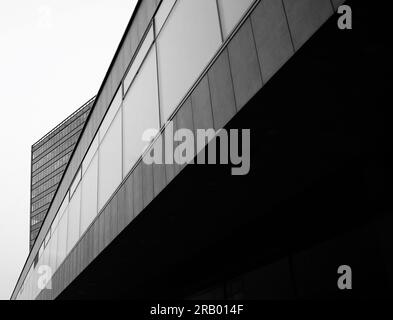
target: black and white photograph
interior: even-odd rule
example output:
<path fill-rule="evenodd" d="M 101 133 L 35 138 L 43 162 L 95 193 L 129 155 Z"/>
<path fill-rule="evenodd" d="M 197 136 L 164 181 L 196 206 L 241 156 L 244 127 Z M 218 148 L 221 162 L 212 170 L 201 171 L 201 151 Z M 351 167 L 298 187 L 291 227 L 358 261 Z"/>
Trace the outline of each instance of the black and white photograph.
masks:
<path fill-rule="evenodd" d="M 129 300 L 130 319 L 238 319 L 252 312 L 256 320 L 263 314 L 262 304 L 272 301 L 384 300 L 393 298 L 393 143 L 391 18 L 387 2 L 346 0 L 0 0 L 0 140 L 0 299 L 12 305 L 18 300 L 79 300 L 86 301 Z"/>

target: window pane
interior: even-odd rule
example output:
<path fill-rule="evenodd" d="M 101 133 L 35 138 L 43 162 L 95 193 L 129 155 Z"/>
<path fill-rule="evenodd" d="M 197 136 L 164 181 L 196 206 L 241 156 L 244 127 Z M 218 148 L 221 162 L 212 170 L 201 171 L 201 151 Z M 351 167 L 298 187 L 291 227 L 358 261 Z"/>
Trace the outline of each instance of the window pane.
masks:
<path fill-rule="evenodd" d="M 60 207 L 52 224 L 51 229 L 55 229 L 57 226 L 60 218 L 64 212 L 68 205 L 69 198 L 68 193 L 67 193 Z"/>
<path fill-rule="evenodd" d="M 166 24 L 163 28 L 158 38 L 158 49 L 161 103 L 163 114 L 163 122 L 165 122 L 209 62 L 221 43 L 221 38 L 217 8 L 216 1 L 210 0 L 183 0 L 177 2 Z"/>
<path fill-rule="evenodd" d="M 122 142 L 121 119 L 121 112 L 119 111 L 116 116 L 99 148 L 99 212 L 121 182 L 122 176 Z"/>
<path fill-rule="evenodd" d="M 125 91 L 125 94 L 129 87 L 138 71 L 138 70 L 144 59 L 150 47 L 154 40 L 154 36 L 153 29 L 151 26 L 150 29 L 145 38 L 139 50 L 137 55 L 132 63 L 130 68 L 124 80 L 124 93 Z"/>
<path fill-rule="evenodd" d="M 33 283 L 32 292 L 32 299 L 35 299 L 37 296 L 39 292 L 38 283 L 38 279 L 40 275 L 38 275 L 38 271 L 37 269 L 33 269 L 32 276 L 32 285 Z"/>
<path fill-rule="evenodd" d="M 97 181 L 98 173 L 98 154 L 96 154 L 82 179 L 82 196 L 81 219 L 81 236 L 87 228 L 97 215 L 97 197 L 98 179 Z"/>
<path fill-rule="evenodd" d="M 43 242 L 39 250 L 39 256 L 40 258 L 42 254 L 44 249 L 44 244 Z"/>
<path fill-rule="evenodd" d="M 58 232 L 58 228 L 56 228 L 52 233 L 51 239 L 50 242 L 50 257 L 49 264 L 51 268 L 52 275 L 55 273 L 57 266 L 56 267 L 57 249 Z"/>
<path fill-rule="evenodd" d="M 42 262 L 43 267 L 44 266 L 49 266 L 50 258 L 50 247 L 47 245 L 44 250 Z"/>
<path fill-rule="evenodd" d="M 77 176 L 75 176 L 70 188 L 70 196 L 72 197 L 77 187 L 78 186 L 81 179 L 81 169 L 79 169 L 76 175 Z"/>
<path fill-rule="evenodd" d="M 99 130 L 100 137 L 100 141 L 103 141 L 105 135 L 109 128 L 121 105 L 122 99 L 122 94 L 121 85 L 117 92 L 102 123 Z"/>
<path fill-rule="evenodd" d="M 153 47 L 143 65 L 141 70 L 127 94 L 124 101 L 124 177 L 129 171 L 141 155 L 147 143 L 142 138 L 144 132 L 148 129 L 158 129 L 159 125 L 158 87 L 157 82 L 156 55 L 155 47 Z"/>
<path fill-rule="evenodd" d="M 155 17 L 156 29 L 156 34 L 158 34 L 159 33 L 167 18 L 176 0 L 163 0 L 157 13 Z"/>
<path fill-rule="evenodd" d="M 81 188 L 79 184 L 69 204 L 68 217 L 68 221 L 67 244 L 67 254 L 70 252 L 78 240 L 79 239 L 80 217 Z"/>
<path fill-rule="evenodd" d="M 26 300 L 29 300 L 30 298 L 30 286 L 31 288 L 30 279 L 30 274 L 27 274 L 26 278 L 25 279 L 25 286 L 26 296 Z"/>
<path fill-rule="evenodd" d="M 47 235 L 46 233 L 44 244 L 45 244 L 45 249 L 47 247 L 50 239 L 50 230 L 49 228 Z"/>
<path fill-rule="evenodd" d="M 84 175 L 88 167 L 98 148 L 99 143 L 98 142 L 98 134 L 97 134 L 94 139 L 89 148 L 88 152 L 87 152 L 82 164 L 82 175 Z"/>
<path fill-rule="evenodd" d="M 218 0 L 224 38 L 227 38 L 228 36 L 240 20 L 246 11 L 255 0 Z"/>
<path fill-rule="evenodd" d="M 58 236 L 57 257 L 57 267 L 60 266 L 66 256 L 67 238 L 67 232 L 68 214 L 68 210 L 67 208 L 59 221 L 58 232 Z"/>

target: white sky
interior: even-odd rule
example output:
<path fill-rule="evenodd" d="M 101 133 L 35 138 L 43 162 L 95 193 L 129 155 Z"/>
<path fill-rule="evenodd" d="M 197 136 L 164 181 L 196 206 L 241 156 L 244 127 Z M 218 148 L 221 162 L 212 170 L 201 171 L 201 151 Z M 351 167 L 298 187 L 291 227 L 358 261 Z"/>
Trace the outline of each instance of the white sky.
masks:
<path fill-rule="evenodd" d="M 0 299 L 9 299 L 28 254 L 29 226 L 30 167 L 30 157 L 31 145 L 85 102 L 97 93 L 132 13 L 137 0 L 0 0 L 0 192 Z"/>

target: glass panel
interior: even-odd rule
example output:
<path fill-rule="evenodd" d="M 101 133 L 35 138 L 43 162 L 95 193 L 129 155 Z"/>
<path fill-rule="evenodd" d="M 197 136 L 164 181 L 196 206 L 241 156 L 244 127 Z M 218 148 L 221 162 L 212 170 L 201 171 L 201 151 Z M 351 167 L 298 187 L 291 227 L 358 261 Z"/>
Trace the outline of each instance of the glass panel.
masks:
<path fill-rule="evenodd" d="M 83 161 L 82 166 L 82 175 L 84 175 L 87 169 L 97 150 L 99 145 L 98 140 L 98 134 L 97 134 L 94 139 L 91 145 L 90 146 L 88 151 Z"/>
<path fill-rule="evenodd" d="M 66 210 L 70 199 L 69 200 L 68 191 L 58 211 L 57 212 L 55 219 L 53 221 L 51 229 L 55 229 L 59 223 L 60 218 L 63 214 L 65 210 Z"/>
<path fill-rule="evenodd" d="M 55 217 L 53 221 L 51 226 L 51 230 L 53 230 L 57 227 L 58 223 L 58 221 L 60 216 L 59 214 L 61 209 L 62 209 L 61 206 Z"/>
<path fill-rule="evenodd" d="M 122 101 L 122 94 L 121 85 L 117 92 L 102 123 L 99 130 L 100 137 L 100 141 L 102 141 L 112 122 L 118 111 Z"/>
<path fill-rule="evenodd" d="M 208 0 L 183 0 L 177 2 L 167 22 L 163 28 L 157 40 L 158 48 L 159 73 L 160 79 L 160 96 L 163 115 L 163 122 L 166 121 L 212 58 L 221 43 L 221 36 L 216 1 Z"/>
<path fill-rule="evenodd" d="M 49 264 L 50 253 L 50 249 L 48 245 L 47 245 L 44 250 L 42 262 L 43 267 L 44 266 L 48 266 Z"/>
<path fill-rule="evenodd" d="M 31 299 L 35 299 L 36 298 L 37 290 L 36 270 L 33 267 L 31 274 L 30 280 L 31 286 Z"/>
<path fill-rule="evenodd" d="M 45 237 L 44 244 L 45 244 L 44 247 L 46 248 L 48 245 L 50 238 L 50 230 L 49 228 L 48 232 Z"/>
<path fill-rule="evenodd" d="M 26 277 L 27 281 L 26 279 L 26 291 L 27 293 L 26 298 L 29 300 L 31 296 L 31 285 L 30 276 L 31 276 L 30 272 L 29 272 Z"/>
<path fill-rule="evenodd" d="M 39 251 L 39 256 L 40 258 L 42 254 L 44 249 L 44 243 L 43 243 L 40 248 Z"/>
<path fill-rule="evenodd" d="M 81 169 L 79 169 L 71 185 L 70 190 L 70 196 L 72 197 L 77 187 L 78 186 L 81 179 Z"/>
<path fill-rule="evenodd" d="M 143 133 L 148 129 L 154 129 L 158 130 L 159 124 L 158 86 L 157 83 L 156 52 L 154 47 L 153 47 L 143 65 L 141 70 L 127 94 L 124 101 L 124 176 L 126 175 L 141 155 L 147 142 L 142 139 Z"/>
<path fill-rule="evenodd" d="M 67 244 L 67 255 L 72 249 L 78 240 L 79 239 L 80 217 L 81 192 L 81 187 L 79 185 L 71 199 L 69 204 L 68 215 L 68 221 Z"/>
<path fill-rule="evenodd" d="M 64 213 L 61 217 L 59 221 L 58 231 L 58 235 L 57 256 L 57 267 L 60 266 L 66 256 L 67 240 L 67 233 L 68 213 L 68 209 L 66 209 Z"/>
<path fill-rule="evenodd" d="M 150 29 L 145 38 L 139 50 L 137 55 L 132 63 L 130 68 L 124 80 L 124 93 L 126 93 L 133 80 L 139 69 L 150 47 L 154 40 L 154 36 L 153 29 L 151 26 Z"/>
<path fill-rule="evenodd" d="M 56 228 L 52 233 L 50 244 L 50 257 L 49 264 L 51 268 L 52 275 L 55 273 L 57 266 L 56 267 L 57 249 L 58 232 L 58 228 Z"/>
<path fill-rule="evenodd" d="M 122 176 L 122 141 L 121 112 L 119 111 L 116 116 L 99 148 L 99 208 L 99 212 L 121 182 Z"/>
<path fill-rule="evenodd" d="M 98 154 L 96 154 L 82 179 L 82 194 L 81 217 L 81 225 L 80 230 L 82 235 L 90 224 L 93 221 L 97 214 L 97 199 L 98 177 Z"/>
<path fill-rule="evenodd" d="M 224 38 L 227 38 L 247 10 L 254 1 L 255 0 L 218 0 L 219 7 L 222 26 Z"/>
<path fill-rule="evenodd" d="M 34 272 L 33 270 L 30 274 L 29 279 L 29 285 L 30 283 L 29 287 L 30 287 L 29 291 L 30 291 L 29 295 L 29 299 L 32 300 L 34 295 Z"/>
<path fill-rule="evenodd" d="M 26 294 L 28 295 L 26 295 L 28 299 L 30 296 L 30 277 L 31 279 L 30 269 L 26 276 L 25 286 Z"/>
<path fill-rule="evenodd" d="M 163 0 L 157 13 L 155 17 L 156 30 L 156 34 L 158 35 L 168 16 L 172 8 L 176 1 L 177 0 Z"/>

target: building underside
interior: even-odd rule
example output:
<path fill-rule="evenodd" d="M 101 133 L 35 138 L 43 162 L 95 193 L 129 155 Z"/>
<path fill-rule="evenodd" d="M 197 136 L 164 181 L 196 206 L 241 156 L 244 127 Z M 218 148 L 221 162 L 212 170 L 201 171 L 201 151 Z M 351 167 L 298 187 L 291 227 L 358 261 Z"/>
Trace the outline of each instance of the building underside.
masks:
<path fill-rule="evenodd" d="M 390 88 L 391 52 L 385 48 L 384 20 L 377 16 L 368 14 L 367 6 L 355 1 L 351 3 L 354 13 L 354 31 L 342 31 L 337 28 L 337 15 L 332 16 L 317 32 L 233 118 L 225 128 L 251 128 L 251 172 L 245 176 L 231 177 L 229 165 L 188 165 L 84 270 L 57 298 L 62 299 L 146 298 L 167 299 L 350 298 L 370 298 L 391 296 L 393 287 L 392 232 L 392 154 L 391 125 L 385 98 Z M 337 288 L 337 270 L 340 265 L 350 265 L 353 271 L 353 290 L 341 291 Z"/>

